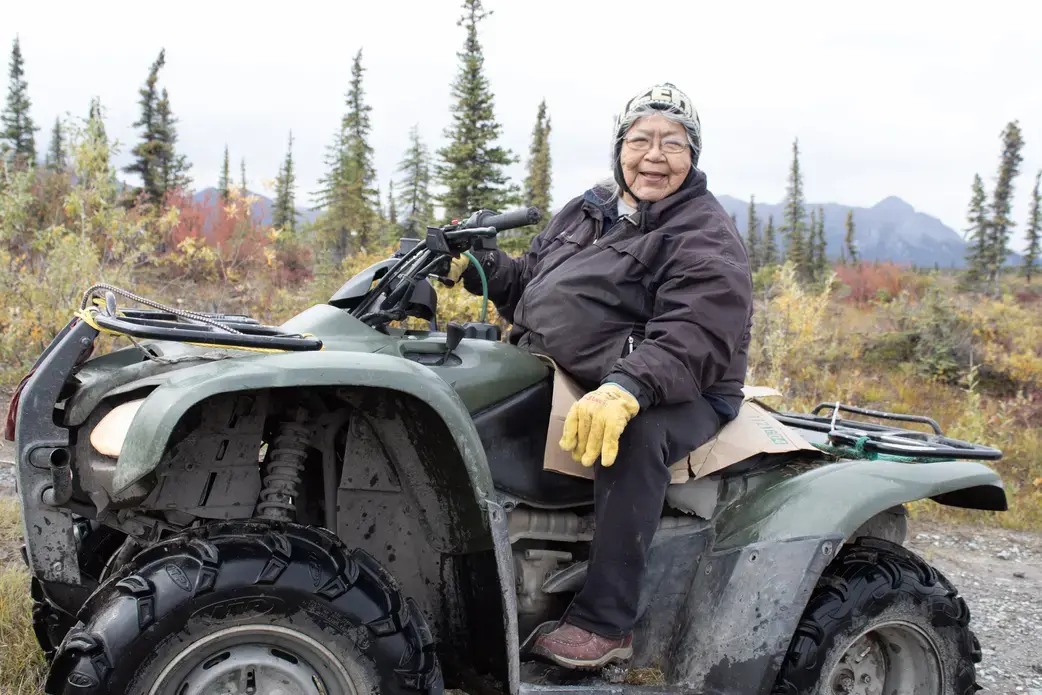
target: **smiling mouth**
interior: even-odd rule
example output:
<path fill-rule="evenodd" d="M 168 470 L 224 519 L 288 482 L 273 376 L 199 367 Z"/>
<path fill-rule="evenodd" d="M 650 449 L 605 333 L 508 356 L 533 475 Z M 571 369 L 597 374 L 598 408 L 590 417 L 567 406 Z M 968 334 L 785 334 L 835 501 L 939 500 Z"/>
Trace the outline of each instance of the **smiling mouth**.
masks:
<path fill-rule="evenodd" d="M 666 174 L 650 172 L 640 172 L 641 176 L 642 176 L 649 182 L 654 183 L 658 183 L 663 182 L 667 178 Z"/>

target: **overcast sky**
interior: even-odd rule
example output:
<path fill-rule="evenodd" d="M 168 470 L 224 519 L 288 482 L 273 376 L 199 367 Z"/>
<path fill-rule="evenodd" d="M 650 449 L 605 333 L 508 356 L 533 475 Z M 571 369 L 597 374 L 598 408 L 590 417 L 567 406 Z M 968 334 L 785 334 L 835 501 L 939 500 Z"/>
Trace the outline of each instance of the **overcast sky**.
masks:
<path fill-rule="evenodd" d="M 493 13 L 480 30 L 504 146 L 525 157 L 538 102 L 545 97 L 552 120 L 553 194 L 555 208 L 607 173 L 612 120 L 621 103 L 650 84 L 671 80 L 692 97 L 702 119 L 705 146 L 701 163 L 713 192 L 774 203 L 783 197 L 793 138 L 799 136 L 808 200 L 866 206 L 895 194 L 961 232 L 974 172 L 981 172 L 990 192 L 998 166 L 1001 130 L 1009 120 L 1019 119 L 1027 145 L 1014 199 L 1019 249 L 1034 173 L 1042 167 L 1042 4 L 1031 0 L 963 3 L 913 0 L 862 2 L 660 0 L 634 2 L 559 0 L 484 0 Z M 266 193 L 284 155 L 288 130 L 294 130 L 299 206 L 307 205 L 323 168 L 323 154 L 342 116 L 353 54 L 362 48 L 380 184 L 384 197 L 414 122 L 432 150 L 442 144 L 463 30 L 457 26 L 459 0 L 383 0 L 379 2 L 186 1 L 158 4 L 109 0 L 10 2 L 2 11 L 3 69 L 15 34 L 20 36 L 41 152 L 56 114 L 86 115 L 91 96 L 98 95 L 107 111 L 109 133 L 124 144 L 120 165 L 136 140 L 137 92 L 161 46 L 168 61 L 160 77 L 179 120 L 179 140 L 197 187 L 215 184 L 226 142 L 235 168 L 245 156 L 249 188 Z M 519 181 L 523 173 L 520 163 L 511 171 Z"/>

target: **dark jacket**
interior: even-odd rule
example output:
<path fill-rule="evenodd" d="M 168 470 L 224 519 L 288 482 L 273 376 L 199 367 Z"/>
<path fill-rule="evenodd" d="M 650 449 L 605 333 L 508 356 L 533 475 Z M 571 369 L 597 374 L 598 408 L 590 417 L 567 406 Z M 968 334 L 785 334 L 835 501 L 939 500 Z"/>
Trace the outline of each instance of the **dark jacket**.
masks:
<path fill-rule="evenodd" d="M 509 341 L 519 346 L 547 356 L 588 388 L 611 380 L 635 394 L 642 409 L 658 403 L 679 403 L 705 396 L 727 420 L 734 416 L 741 404 L 752 315 L 752 285 L 746 248 L 730 217 L 707 189 L 705 175 L 695 168 L 677 191 L 662 201 L 642 205 L 638 211 L 615 221 L 616 201 L 607 202 L 604 190 L 593 189 L 567 203 L 533 241 L 527 253 L 516 259 L 499 250 L 478 255 L 488 278 L 489 296 L 502 316 L 513 323 Z M 462 279 L 468 291 L 481 293 L 477 270 L 469 267 Z"/>

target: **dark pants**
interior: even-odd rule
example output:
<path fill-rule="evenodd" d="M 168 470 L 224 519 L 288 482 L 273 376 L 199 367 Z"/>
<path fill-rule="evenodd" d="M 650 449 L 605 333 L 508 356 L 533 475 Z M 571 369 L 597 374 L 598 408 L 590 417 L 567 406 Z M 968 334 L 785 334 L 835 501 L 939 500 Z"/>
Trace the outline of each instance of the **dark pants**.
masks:
<path fill-rule="evenodd" d="M 621 638 L 630 633 L 636 621 L 640 592 L 645 573 L 650 543 L 660 521 L 666 490 L 671 478 L 669 466 L 711 438 L 721 427 L 722 419 L 708 402 L 700 398 L 692 402 L 674 405 L 655 406 L 639 414 L 629 422 L 620 439 L 619 454 L 613 466 L 605 468 L 598 461 L 595 465 L 595 507 L 596 525 L 585 585 L 575 598 L 565 615 L 566 621 L 581 628 L 611 639 Z"/>

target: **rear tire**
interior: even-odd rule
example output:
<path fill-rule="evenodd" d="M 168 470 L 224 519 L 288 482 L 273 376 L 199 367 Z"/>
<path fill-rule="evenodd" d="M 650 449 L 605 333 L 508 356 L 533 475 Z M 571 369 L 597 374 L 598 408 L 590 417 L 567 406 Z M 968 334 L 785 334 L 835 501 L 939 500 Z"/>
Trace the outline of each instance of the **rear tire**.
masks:
<path fill-rule="evenodd" d="M 290 524 L 219 523 L 181 534 L 144 550 L 100 587 L 76 617 L 80 620 L 57 649 L 45 690 L 52 695 L 202 695 L 234 687 L 243 692 L 265 692 L 276 685 L 288 692 L 320 692 L 365 695 L 372 693 L 441 695 L 444 685 L 431 634 L 416 603 L 403 599 L 392 577 L 366 552 L 345 550 L 337 538 L 324 530 Z"/>
<path fill-rule="evenodd" d="M 970 611 L 951 583 L 921 558 L 902 547 L 877 538 L 865 537 L 846 547 L 824 573 L 812 595 L 791 642 L 773 692 L 778 695 L 881 693 L 892 695 L 969 695 L 980 689 L 975 682 L 975 664 L 982 658 L 979 643 L 969 627 Z"/>

